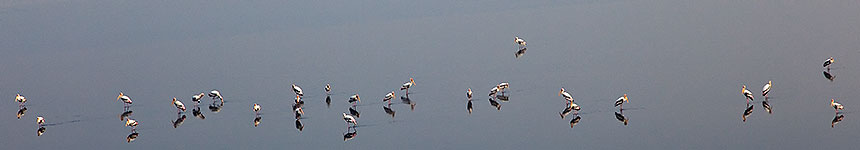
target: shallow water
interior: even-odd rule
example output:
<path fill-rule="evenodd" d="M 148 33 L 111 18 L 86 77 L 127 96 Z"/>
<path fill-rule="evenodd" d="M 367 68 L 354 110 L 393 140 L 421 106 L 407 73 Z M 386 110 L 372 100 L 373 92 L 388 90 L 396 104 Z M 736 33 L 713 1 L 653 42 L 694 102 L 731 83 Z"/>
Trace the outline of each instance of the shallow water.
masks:
<path fill-rule="evenodd" d="M 710 1 L 669 1 L 475 2 L 445 1 L 423 2 L 314 2 L 308 3 L 265 1 L 234 3 L 175 2 L 45 1 L 13 1 L 0 6 L 0 71 L 0 94 L 10 98 L 0 108 L 9 117 L 0 117 L 0 145 L 10 149 L 84 149 L 90 147 L 144 149 L 235 149 L 239 148 L 362 149 L 557 149 L 561 148 L 610 149 L 824 149 L 856 147 L 858 124 L 855 95 L 860 68 L 860 32 L 860 6 L 858 2 Z M 226 102 L 217 113 L 208 108 L 213 101 L 205 98 L 199 110 L 206 119 L 195 117 L 190 96 L 213 89 L 221 90 Z M 134 142 L 126 142 L 131 132 L 118 117 L 125 111 L 115 97 L 121 91 L 133 98 L 131 118 L 140 121 Z M 409 98 L 414 106 L 395 99 L 389 116 L 381 99 L 388 91 L 396 90 L 411 77 L 416 79 Z M 556 94 L 561 87 L 568 89 L 582 108 L 577 124 L 571 129 L 572 116 L 558 117 L 566 102 Z M 361 114 L 358 128 L 348 130 L 340 114 L 349 110 L 348 96 L 357 93 L 364 99 L 356 108 Z M 294 97 L 289 85 L 294 82 L 304 88 L 304 117 L 300 122 L 303 130 L 299 131 L 291 107 Z M 510 82 L 509 101 L 489 100 L 486 93 L 499 82 Z M 745 83 L 757 97 L 750 115 L 743 121 L 746 103 L 739 89 Z M 28 97 L 27 110 L 20 120 L 12 116 L 18 109 L 12 99 L 17 91 Z M 173 128 L 178 116 L 170 98 L 177 97 L 189 107 L 182 125 Z M 770 79 L 774 85 L 768 101 L 773 113 L 767 113 L 761 104 L 760 89 Z M 842 120 L 831 128 L 835 115 L 827 100 L 833 98 L 846 106 Z M 837 60 L 829 73 L 836 77 L 831 81 L 824 77 L 820 63 L 832 55 Z M 528 52 L 518 57 L 513 38 L 515 34 L 528 40 Z M 631 99 L 621 114 L 612 105 L 614 100 L 625 92 Z M 43 135 L 36 137 L 35 117 L 42 115 L 48 120 Z M 259 126 L 254 127 L 256 117 L 250 106 L 255 102 L 262 106 Z M 474 90 L 472 113 L 467 112 L 466 88 Z M 323 85 L 332 83 L 331 105 L 327 106 Z M 355 133 L 351 140 L 344 141 L 345 133 Z M 622 114 L 628 125 L 617 120 Z"/>

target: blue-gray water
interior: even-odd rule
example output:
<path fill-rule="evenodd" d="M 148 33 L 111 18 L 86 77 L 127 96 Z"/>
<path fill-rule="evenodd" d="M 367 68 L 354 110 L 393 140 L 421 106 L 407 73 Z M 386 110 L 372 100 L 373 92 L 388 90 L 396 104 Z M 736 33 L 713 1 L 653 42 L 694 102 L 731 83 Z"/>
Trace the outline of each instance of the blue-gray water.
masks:
<path fill-rule="evenodd" d="M 843 149 L 857 146 L 860 102 L 856 101 L 860 67 L 860 3 L 854 1 L 596 1 L 592 0 L 539 2 L 525 1 L 296 1 L 213 2 L 209 1 L 53 1 L 49 0 L 21 1 L 0 1 L 0 95 L 6 97 L 0 108 L 0 142 L 4 149 L 87 149 L 91 147 L 110 149 L 346 149 L 567 149 Z M 192 116 L 190 107 L 184 124 L 174 129 L 171 121 L 177 118 L 170 98 L 177 97 L 191 107 L 190 95 L 219 88 L 227 101 L 221 111 L 215 114 L 202 105 L 205 121 Z M 383 111 L 381 97 L 412 77 L 417 81 L 409 96 L 416 104 L 414 110 L 396 100 L 393 119 Z M 356 139 L 342 141 L 346 126 L 339 114 L 348 108 L 347 98 L 355 92 L 362 96 Z M 115 99 L 120 90 L 134 99 L 132 118 L 140 121 L 139 136 L 132 144 L 125 141 L 130 131 L 119 118 L 123 105 Z M 569 118 L 558 118 L 565 102 L 557 94 L 560 87 L 568 88 L 583 108 L 580 123 L 570 129 Z M 305 88 L 304 130 L 297 131 L 293 120 L 291 82 Z M 489 105 L 486 94 L 493 85 L 503 81 L 511 82 L 510 102 L 502 102 L 500 111 Z M 612 101 L 626 92 L 631 99 L 624 114 L 629 120 L 627 127 L 615 119 Z M 739 87 L 744 83 L 757 95 L 752 115 L 743 123 L 741 118 L 746 104 Z M 759 88 L 770 79 L 775 84 L 770 99 L 774 114 L 763 111 Z M 827 101 L 833 97 L 845 105 L 844 120 L 831 129 L 834 112 Z M 20 120 L 11 115 L 18 110 L 13 98 L 17 91 L 28 97 L 26 114 Z M 513 37 L 519 35 L 529 41 L 526 55 L 516 59 Z M 832 82 L 823 77 L 821 64 L 829 56 L 837 57 L 831 73 L 837 77 Z M 253 127 L 252 103 L 263 105 L 261 126 Z M 35 117 L 41 115 L 49 122 L 44 135 L 36 137 Z M 473 114 L 466 112 L 465 88 L 475 90 Z M 333 86 L 332 105 L 327 108 L 322 88 L 328 82 Z"/>

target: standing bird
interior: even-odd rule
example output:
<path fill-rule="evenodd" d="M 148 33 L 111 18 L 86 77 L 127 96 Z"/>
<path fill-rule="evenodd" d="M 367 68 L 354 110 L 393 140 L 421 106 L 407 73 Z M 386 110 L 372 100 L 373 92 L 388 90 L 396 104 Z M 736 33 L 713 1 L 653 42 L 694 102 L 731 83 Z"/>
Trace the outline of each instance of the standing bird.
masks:
<path fill-rule="evenodd" d="M 201 99 L 205 96 L 205 93 L 202 92 L 198 94 L 192 96 L 192 101 L 196 103 L 197 104 L 199 104 Z"/>
<path fill-rule="evenodd" d="M 224 102 L 223 96 L 219 93 L 221 92 L 215 89 L 213 89 L 213 91 L 212 89 L 208 95 L 210 97 L 214 100 L 216 98 L 218 98 L 220 101 L 222 105 Z"/>
<path fill-rule="evenodd" d="M 330 94 L 331 90 L 331 88 L 330 84 L 327 83 L 324 88 L 326 93 L 326 94 Z"/>
<path fill-rule="evenodd" d="M 772 85 L 772 81 L 768 81 L 768 83 L 764 85 L 762 91 L 762 95 L 765 97 L 767 97 L 767 95 L 771 89 Z"/>
<path fill-rule="evenodd" d="M 261 106 L 259 105 L 260 104 L 254 103 L 252 107 L 252 108 L 255 113 L 255 114 L 259 115 L 259 111 L 261 110 Z"/>
<path fill-rule="evenodd" d="M 348 102 L 353 104 L 353 106 L 357 105 L 358 102 L 360 102 L 360 98 L 358 94 L 355 94 L 349 97 L 351 98 L 348 101 Z"/>
<path fill-rule="evenodd" d="M 355 117 L 354 117 L 351 115 L 345 114 L 347 113 L 342 113 L 344 121 L 346 122 L 349 127 L 350 123 L 352 126 L 356 126 L 357 125 L 357 121 L 356 121 Z"/>
<path fill-rule="evenodd" d="M 178 100 L 174 97 L 173 99 L 173 103 L 176 108 L 177 108 L 179 113 L 186 111 L 186 108 L 182 102 Z"/>
<path fill-rule="evenodd" d="M 615 107 L 619 107 L 620 105 L 620 110 L 623 111 L 623 103 L 625 102 L 629 103 L 627 95 L 628 94 L 624 94 L 624 95 L 620 97 L 616 100 L 614 105 Z"/>
<path fill-rule="evenodd" d="M 290 85 L 292 86 L 292 89 L 296 95 L 301 96 L 303 96 L 303 94 L 302 90 L 298 85 L 294 84 Z"/>
<path fill-rule="evenodd" d="M 823 65 L 823 67 L 827 67 L 827 69 L 830 69 L 830 65 L 834 63 L 835 63 L 835 59 L 832 57 L 831 57 L 826 60 L 825 61 Z"/>
<path fill-rule="evenodd" d="M 392 91 L 388 93 L 384 96 L 383 100 L 384 102 L 387 101 L 390 106 L 391 102 L 391 99 L 395 98 L 395 93 L 396 92 Z"/>
<path fill-rule="evenodd" d="M 37 116 L 36 121 L 36 122 L 38 126 L 42 126 L 45 122 L 45 119 L 41 116 Z"/>
<path fill-rule="evenodd" d="M 489 93 L 488 96 L 493 97 L 499 92 L 499 90 L 498 86 L 496 86 L 492 88 Z"/>
<path fill-rule="evenodd" d="M 504 92 L 504 90 L 508 88 L 509 87 L 509 83 L 507 82 L 503 82 L 497 85 L 497 86 L 499 89 L 499 91 Z"/>
<path fill-rule="evenodd" d="M 748 104 L 749 102 L 754 100 L 753 94 L 748 90 L 747 89 L 745 85 L 743 85 L 742 88 L 742 95 L 746 97 L 747 101 Z"/>
<path fill-rule="evenodd" d="M 520 38 L 517 36 L 515 36 L 515 43 L 518 44 L 519 48 L 521 49 L 525 47 L 526 45 L 526 41 L 524 39 Z"/>
<path fill-rule="evenodd" d="M 135 129 L 138 124 L 139 124 L 136 120 L 132 119 L 127 119 L 125 126 L 129 126 L 133 128 L 131 129 Z"/>
<path fill-rule="evenodd" d="M 409 88 L 415 84 L 413 78 L 410 78 L 410 81 L 403 84 L 402 83 L 402 88 L 401 86 L 400 90 L 404 90 L 404 89 L 406 90 L 406 94 L 404 95 L 408 95 L 409 93 Z"/>
<path fill-rule="evenodd" d="M 129 96 L 126 95 L 122 92 L 120 92 L 119 96 L 117 98 L 118 102 L 119 100 L 123 100 L 121 101 L 124 102 L 124 106 L 127 107 L 131 105 L 132 103 L 132 101 Z"/>
<path fill-rule="evenodd" d="M 568 93 L 562 86 L 561 90 L 560 90 L 558 95 L 563 97 L 568 103 L 573 103 L 574 100 L 573 99 L 570 93 Z"/>
<path fill-rule="evenodd" d="M 15 101 L 19 103 L 19 106 L 24 106 L 22 105 L 26 102 L 26 98 L 23 95 L 17 94 L 16 93 Z"/>
<path fill-rule="evenodd" d="M 831 107 L 833 107 L 838 114 L 839 109 L 840 110 L 843 110 L 844 108 L 845 107 L 841 104 L 835 101 L 835 99 L 831 99 L 831 104 L 830 102 Z"/>
<path fill-rule="evenodd" d="M 471 100 L 472 96 L 472 92 L 471 88 L 468 88 L 466 92 L 467 98 L 469 100 Z"/>

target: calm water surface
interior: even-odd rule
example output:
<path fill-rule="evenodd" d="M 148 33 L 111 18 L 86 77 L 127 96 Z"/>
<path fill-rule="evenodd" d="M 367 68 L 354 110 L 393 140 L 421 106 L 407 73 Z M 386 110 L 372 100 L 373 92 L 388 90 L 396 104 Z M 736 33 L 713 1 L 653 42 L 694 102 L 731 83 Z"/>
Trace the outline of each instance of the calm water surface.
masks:
<path fill-rule="evenodd" d="M 429 2 L 327 1 L 301 2 L 264 1 L 224 3 L 204 1 L 162 2 L 70 1 L 0 1 L 0 95 L 7 98 L 0 106 L 0 144 L 6 149 L 87 149 L 94 147 L 109 149 L 349 149 L 565 149 L 844 149 L 858 146 L 860 119 L 857 91 L 860 87 L 860 3 L 853 1 L 826 2 L 778 1 L 596 1 L 542 2 L 520 1 L 438 1 Z M 208 98 L 200 107 L 204 120 L 194 116 L 190 107 L 182 124 L 174 128 L 177 115 L 170 98 L 177 97 L 191 107 L 190 95 L 218 88 L 227 100 L 217 113 L 210 110 Z M 742 122 L 747 106 L 739 88 L 746 83 L 755 94 L 770 79 L 774 85 L 769 103 L 774 111 L 767 113 L 757 96 L 751 114 Z M 387 114 L 381 98 L 412 76 L 417 81 L 410 96 L 415 108 L 398 100 L 388 109 L 395 112 L 394 118 Z M 583 108 L 577 126 L 570 128 L 571 116 L 561 120 L 557 114 L 564 109 L 564 101 L 556 94 L 561 86 L 569 90 Z M 125 111 L 115 97 L 121 91 L 133 97 L 132 118 L 140 121 L 135 142 L 125 142 L 131 132 L 118 117 Z M 348 111 L 347 97 L 356 93 L 361 95 L 359 128 L 347 130 L 340 113 Z M 298 131 L 291 107 L 294 97 L 289 87 L 292 82 L 304 87 L 305 115 Z M 497 101 L 501 107 L 493 107 L 485 93 L 501 81 L 510 82 L 509 101 Z M 628 124 L 617 121 L 613 100 L 626 92 L 630 99 L 623 114 Z M 833 97 L 846 106 L 841 122 L 831 127 L 835 116 L 827 101 Z M 29 98 L 22 120 L 11 115 L 18 110 L 13 98 L 17 91 Z M 829 74 L 837 76 L 832 82 L 824 77 L 820 64 L 831 55 L 837 60 Z M 528 52 L 516 58 L 515 34 L 528 40 Z M 35 117 L 42 115 L 49 121 L 43 136 L 36 136 Z M 467 113 L 465 89 L 474 89 L 473 113 Z M 254 126 L 253 102 L 263 106 L 259 126 Z M 331 106 L 326 106 L 323 85 L 332 83 Z M 356 132 L 354 139 L 343 141 L 346 132 Z"/>

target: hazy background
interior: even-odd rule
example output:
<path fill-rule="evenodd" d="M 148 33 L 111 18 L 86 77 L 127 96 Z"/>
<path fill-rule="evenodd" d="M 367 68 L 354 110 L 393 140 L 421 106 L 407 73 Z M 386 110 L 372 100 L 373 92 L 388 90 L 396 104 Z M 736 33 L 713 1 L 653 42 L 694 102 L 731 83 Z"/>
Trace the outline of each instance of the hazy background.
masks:
<path fill-rule="evenodd" d="M 235 2 L 207 1 L 106 1 L 0 0 L 0 95 L 5 98 L 0 107 L 0 145 L 6 149 L 347 149 L 685 149 L 841 149 L 860 146 L 857 92 L 860 86 L 860 12 L 860 1 L 679 1 L 668 0 L 646 1 L 482 1 L 266 1 Z M 222 112 L 212 113 L 203 105 L 205 121 L 191 116 L 190 107 L 184 125 L 174 129 L 170 121 L 177 118 L 170 98 L 177 97 L 190 106 L 192 94 L 219 88 L 227 100 Z M 394 120 L 382 111 L 382 95 L 397 88 L 411 76 L 417 81 L 409 97 L 417 103 L 414 111 L 396 101 Z M 344 142 L 341 135 L 347 131 L 339 113 L 347 111 L 347 97 L 355 92 L 362 96 L 357 138 Z M 130 131 L 118 117 L 123 105 L 114 98 L 122 90 L 134 100 L 132 117 L 140 122 L 138 139 L 131 144 L 124 141 Z M 581 123 L 570 129 L 568 119 L 558 118 L 565 102 L 557 94 L 560 87 L 568 88 L 583 108 Z M 305 89 L 305 129 L 296 131 L 290 105 L 294 99 L 289 84 L 297 83 Z M 486 94 L 492 86 L 503 81 L 511 82 L 510 102 L 503 102 L 500 111 L 489 105 Z M 614 119 L 612 101 L 626 92 L 631 98 L 624 115 L 630 119 L 627 127 Z M 745 123 L 740 120 L 746 103 L 739 89 L 746 83 L 757 97 L 754 112 Z M 767 114 L 761 106 L 760 88 L 770 79 L 774 82 L 771 101 L 775 113 Z M 834 113 L 827 100 L 833 97 L 845 105 L 845 120 L 830 129 Z M 28 97 L 27 113 L 20 121 L 11 115 L 18 110 L 13 98 L 17 91 Z M 838 77 L 832 82 L 823 77 L 821 64 L 830 55 L 838 58 L 831 73 Z M 513 37 L 519 35 L 529 41 L 526 55 L 515 59 Z M 37 137 L 35 119 L 40 114 L 51 124 L 44 135 Z M 253 127 L 252 103 L 262 104 L 263 113 L 261 126 Z M 474 113 L 466 113 L 465 88 L 475 90 Z M 326 108 L 322 87 L 328 82 L 333 86 L 332 105 Z"/>

